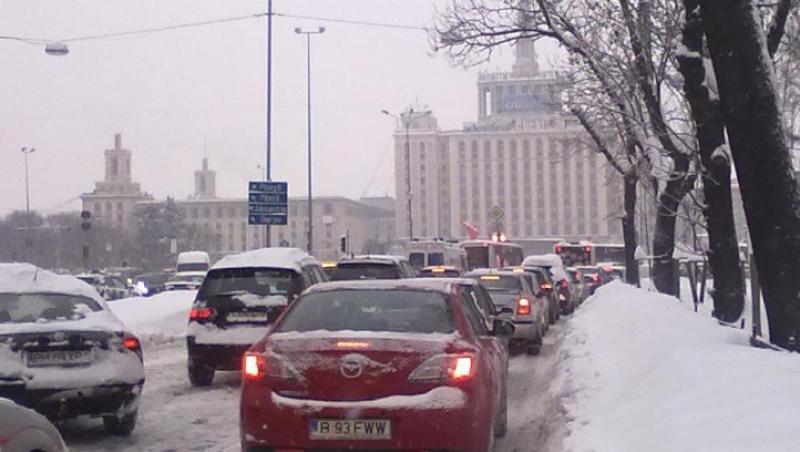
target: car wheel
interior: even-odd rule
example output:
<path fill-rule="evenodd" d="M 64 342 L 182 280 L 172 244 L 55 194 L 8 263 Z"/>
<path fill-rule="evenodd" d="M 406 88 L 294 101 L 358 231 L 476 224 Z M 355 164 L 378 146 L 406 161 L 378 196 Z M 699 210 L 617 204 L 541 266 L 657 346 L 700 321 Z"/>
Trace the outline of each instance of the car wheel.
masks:
<path fill-rule="evenodd" d="M 211 385 L 213 381 L 215 373 L 215 369 L 208 367 L 201 363 L 190 361 L 188 368 L 188 374 L 191 385 L 197 387 L 203 387 Z"/>
<path fill-rule="evenodd" d="M 129 413 L 121 417 L 113 416 L 107 416 L 103 417 L 104 428 L 109 433 L 116 436 L 129 436 L 133 431 L 135 427 L 137 418 L 137 410 L 132 413 Z"/>
<path fill-rule="evenodd" d="M 540 333 L 539 336 L 528 343 L 526 351 L 530 355 L 539 355 L 541 351 L 542 343 L 542 336 Z"/>

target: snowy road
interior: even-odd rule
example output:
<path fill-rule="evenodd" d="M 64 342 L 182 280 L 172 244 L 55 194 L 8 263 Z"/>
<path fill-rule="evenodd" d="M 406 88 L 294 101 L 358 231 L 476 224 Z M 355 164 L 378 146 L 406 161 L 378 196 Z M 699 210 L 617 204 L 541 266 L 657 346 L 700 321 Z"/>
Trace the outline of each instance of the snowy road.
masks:
<path fill-rule="evenodd" d="M 152 345 L 145 349 L 147 380 L 141 406 L 137 428 L 129 439 L 106 436 L 101 422 L 90 419 L 72 421 L 60 426 L 66 442 L 71 450 L 83 452 L 104 451 L 152 451 L 156 452 L 201 451 L 238 451 L 238 405 L 239 377 L 237 373 L 219 373 L 212 387 L 199 389 L 190 387 L 186 375 L 186 352 L 182 341 L 170 344 Z M 557 372 L 558 349 L 564 337 L 565 324 L 563 320 L 550 329 L 541 356 L 533 357 L 522 354 L 513 357 L 510 364 L 509 401 L 509 434 L 499 442 L 496 450 L 504 452 L 553 452 L 561 450 L 563 434 L 564 416 L 557 399 L 548 389 Z"/>

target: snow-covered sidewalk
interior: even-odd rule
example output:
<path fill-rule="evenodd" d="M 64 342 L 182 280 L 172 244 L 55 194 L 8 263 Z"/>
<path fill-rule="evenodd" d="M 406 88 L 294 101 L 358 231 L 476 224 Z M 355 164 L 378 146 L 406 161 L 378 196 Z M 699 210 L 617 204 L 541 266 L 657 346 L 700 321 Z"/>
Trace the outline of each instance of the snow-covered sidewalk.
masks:
<path fill-rule="evenodd" d="M 561 390 L 567 394 L 564 401 L 569 416 L 573 419 L 569 424 L 570 434 L 565 441 L 565 449 L 575 451 L 779 451 L 800 450 L 800 355 L 750 348 L 746 331 L 723 327 L 707 316 L 693 313 L 690 303 L 678 303 L 676 299 L 615 282 L 600 289 L 569 321 L 563 351 Z"/>

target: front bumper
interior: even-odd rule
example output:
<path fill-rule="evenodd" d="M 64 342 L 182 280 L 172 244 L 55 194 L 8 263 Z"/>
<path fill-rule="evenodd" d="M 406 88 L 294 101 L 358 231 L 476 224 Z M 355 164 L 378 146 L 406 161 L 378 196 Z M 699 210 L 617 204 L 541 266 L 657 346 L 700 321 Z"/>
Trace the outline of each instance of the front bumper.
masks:
<path fill-rule="evenodd" d="M 288 406 L 274 403 L 269 389 L 260 384 L 243 384 L 241 402 L 241 439 L 243 451 L 267 451 L 288 449 L 309 450 L 439 450 L 473 452 L 486 451 L 491 423 L 490 414 L 477 409 L 467 396 L 466 403 L 458 408 L 416 407 L 380 408 L 365 406 L 363 402 L 356 402 L 350 407 L 341 402 L 310 401 L 308 406 Z M 312 419 L 387 419 L 391 421 L 391 439 L 367 440 L 352 440 L 311 439 L 309 431 Z"/>
<path fill-rule="evenodd" d="M 0 385 L 0 397 L 7 398 L 23 406 L 33 409 L 51 419 L 62 419 L 85 415 L 95 416 L 114 415 L 132 412 L 138 409 L 139 401 L 144 383 L 143 380 L 135 384 L 115 384 L 92 387 L 67 389 L 27 389 L 24 384 L 8 384 Z"/>

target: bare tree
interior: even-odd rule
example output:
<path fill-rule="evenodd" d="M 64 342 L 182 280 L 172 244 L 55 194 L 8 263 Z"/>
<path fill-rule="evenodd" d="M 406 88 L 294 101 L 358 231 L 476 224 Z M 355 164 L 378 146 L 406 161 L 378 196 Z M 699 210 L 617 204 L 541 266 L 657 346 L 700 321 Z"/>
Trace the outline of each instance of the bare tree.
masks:
<path fill-rule="evenodd" d="M 761 26 L 761 17 L 752 0 L 731 0 L 724 2 L 700 0 L 700 12 L 719 91 L 723 118 L 730 142 L 731 153 L 734 161 L 769 319 L 771 341 L 783 347 L 794 347 L 795 338 L 800 328 L 800 281 L 798 277 L 797 260 L 800 255 L 800 192 L 793 169 L 782 116 L 778 107 L 777 84 L 766 35 Z"/>

